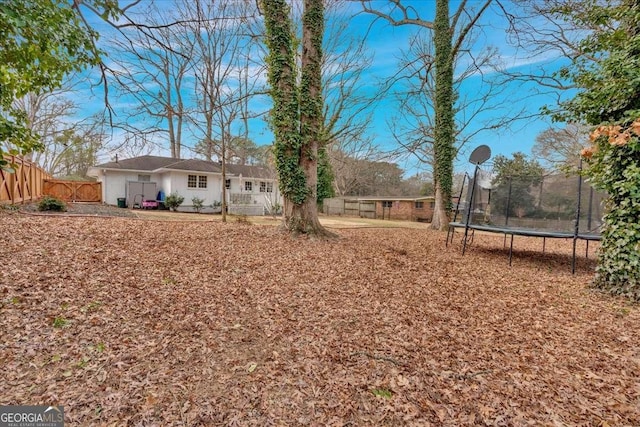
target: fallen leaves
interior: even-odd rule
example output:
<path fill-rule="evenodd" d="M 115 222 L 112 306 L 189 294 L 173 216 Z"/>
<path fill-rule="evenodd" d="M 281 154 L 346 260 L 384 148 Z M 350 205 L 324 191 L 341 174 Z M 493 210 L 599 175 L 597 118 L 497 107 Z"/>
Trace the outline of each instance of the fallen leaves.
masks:
<path fill-rule="evenodd" d="M 0 276 L 0 362 L 4 368 L 0 404 L 62 403 L 71 425 L 640 425 L 640 357 L 637 307 L 588 289 L 593 264 L 581 259 L 576 277 L 569 274 L 569 242 L 547 242 L 547 254 L 540 254 L 537 239 L 518 239 L 513 267 L 509 267 L 501 237 L 477 235 L 474 247 L 462 258 L 457 244 L 445 249 L 444 235 L 427 230 L 379 229 L 338 230 L 341 239 L 327 242 L 293 238 L 277 233 L 273 227 L 214 223 L 145 222 L 127 219 L 36 217 L 0 216 L 5 233 Z"/>

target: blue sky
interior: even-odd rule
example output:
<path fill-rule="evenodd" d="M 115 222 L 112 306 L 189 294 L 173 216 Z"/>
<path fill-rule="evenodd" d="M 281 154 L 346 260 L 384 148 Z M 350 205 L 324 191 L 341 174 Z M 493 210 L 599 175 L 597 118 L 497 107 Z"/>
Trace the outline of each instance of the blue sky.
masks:
<path fill-rule="evenodd" d="M 556 70 L 566 63 L 566 59 L 560 57 L 552 51 L 532 56 L 527 52 L 516 48 L 508 42 L 507 23 L 497 9 L 488 8 L 480 22 L 481 29 L 472 48 L 475 53 L 484 47 L 491 46 L 496 48 L 504 68 L 511 72 L 538 73 L 542 70 L 548 73 Z M 529 119 L 517 120 L 509 126 L 494 130 L 482 132 L 468 141 L 461 151 L 456 163 L 456 170 L 468 170 L 467 158 L 470 152 L 479 145 L 485 144 L 490 147 L 493 155 L 502 154 L 508 156 L 514 152 L 520 151 L 530 153 L 536 137 L 541 132 L 553 124 L 549 117 L 540 115 Z M 481 113 L 470 127 L 482 127 L 484 122 L 522 110 L 526 111 L 521 117 L 538 113 L 543 105 L 553 106 L 557 103 L 556 91 L 544 91 L 534 83 L 511 82 L 493 100 L 498 109 Z M 375 53 L 375 63 L 372 74 L 381 79 L 393 74 L 397 68 L 402 49 L 406 49 L 411 35 L 418 31 L 427 31 L 409 26 L 395 27 L 379 19 L 373 25 L 367 40 L 368 44 Z M 384 125 L 390 111 L 395 111 L 392 103 L 384 103 L 376 112 L 374 132 L 379 136 L 379 140 L 383 141 L 389 138 L 389 129 Z M 431 0 L 407 1 L 423 19 L 431 19 L 435 13 L 435 1 Z M 478 86 L 479 76 L 472 76 L 465 80 L 460 89 L 460 96 L 468 96 L 472 98 Z M 355 20 L 361 28 L 368 26 L 371 21 L 370 15 L 360 15 Z M 413 162 L 409 159 L 401 165 L 408 170 L 422 169 L 420 162 Z M 459 1 L 450 1 L 451 14 L 457 8 Z M 572 93 L 566 93 L 561 95 L 565 100 Z M 384 2 L 373 2 L 381 8 Z M 491 80 L 491 71 L 484 76 Z M 545 25 L 541 19 L 540 25 Z"/>
<path fill-rule="evenodd" d="M 394 27 L 381 20 L 374 22 L 371 15 L 359 14 L 350 21 L 350 30 L 356 38 L 366 36 L 367 51 L 373 56 L 373 64 L 366 74 L 366 90 L 378 91 L 378 83 L 387 81 L 397 72 L 403 49 L 407 49 L 410 37 L 418 31 L 427 31 L 410 26 Z M 529 57 L 526 52 L 514 48 L 507 43 L 506 23 L 496 10 L 488 9 L 481 22 L 482 28 L 471 50 L 474 54 L 486 45 L 495 47 L 505 68 L 512 70 L 547 71 L 557 69 L 563 61 L 551 52 L 537 57 Z M 517 121 L 508 127 L 480 133 L 467 143 L 456 162 L 456 170 L 468 170 L 467 155 L 477 146 L 483 144 L 489 145 L 493 154 L 509 154 L 518 151 L 529 153 L 537 135 L 551 124 L 547 117 L 537 117 L 533 119 Z M 553 104 L 556 99 L 548 94 L 538 94 L 534 84 L 510 83 L 493 99 L 494 109 L 478 116 L 470 126 L 481 127 L 484 122 L 523 109 L 529 114 L 537 112 L 545 104 Z M 374 110 L 368 133 L 378 147 L 387 152 L 397 148 L 388 124 L 398 119 L 403 113 L 391 97 L 387 97 L 377 104 Z M 100 87 L 91 89 L 84 83 L 75 97 L 81 104 L 81 110 L 85 115 L 103 109 L 103 93 Z M 249 135 L 259 145 L 272 142 L 272 135 L 263 119 L 251 120 Z M 435 2 L 430 0 L 404 2 L 412 5 L 422 19 L 432 19 L 435 11 Z M 124 96 L 118 97 L 115 90 L 111 89 L 112 96 L 110 100 L 116 111 L 116 120 L 132 107 L 132 98 Z M 411 156 L 406 156 L 397 162 L 409 175 L 427 169 Z M 460 97 L 473 96 L 479 89 L 480 76 L 471 76 L 461 87 Z M 269 99 L 263 96 L 253 101 L 251 108 L 255 111 L 266 111 L 269 106 Z M 102 24 L 95 23 L 101 34 L 103 44 L 111 38 L 111 30 Z M 354 2 L 345 13 L 360 11 L 360 5 Z M 159 0 L 155 2 L 162 8 L 172 5 L 168 0 Z M 115 143 L 122 138 L 122 132 L 114 131 L 112 135 Z M 98 76 L 97 70 L 90 70 L 87 74 L 95 82 Z M 169 151 L 156 148 L 152 153 L 166 156 Z M 115 153 L 105 153 L 100 160 L 107 160 Z M 385 7 L 385 2 L 372 2 L 377 7 Z M 455 10 L 457 2 L 451 1 L 451 11 Z M 486 73 L 485 79 L 492 78 L 491 73 Z M 191 157 L 188 151 L 182 157 Z M 469 4 L 478 3 L 473 0 Z M 138 119 L 144 121 L 144 116 Z"/>

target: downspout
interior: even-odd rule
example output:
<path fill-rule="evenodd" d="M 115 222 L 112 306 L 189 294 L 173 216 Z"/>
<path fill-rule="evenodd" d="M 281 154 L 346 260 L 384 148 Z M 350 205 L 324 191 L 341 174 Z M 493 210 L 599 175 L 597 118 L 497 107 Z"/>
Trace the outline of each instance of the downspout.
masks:
<path fill-rule="evenodd" d="M 103 204 L 108 204 L 107 201 L 107 173 L 106 169 L 104 170 L 103 171 L 104 177 L 103 182 L 103 186 L 102 190 L 103 196 L 102 194 L 103 200 Z"/>

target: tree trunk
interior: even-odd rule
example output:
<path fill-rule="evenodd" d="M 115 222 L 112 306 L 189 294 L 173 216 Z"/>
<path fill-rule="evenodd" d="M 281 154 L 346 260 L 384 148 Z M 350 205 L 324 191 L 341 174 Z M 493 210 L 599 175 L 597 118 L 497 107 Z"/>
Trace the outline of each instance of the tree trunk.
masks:
<path fill-rule="evenodd" d="M 226 148 L 225 133 L 223 132 L 221 140 L 221 163 L 222 187 L 221 198 L 222 196 L 221 204 L 221 208 L 222 222 L 227 222 L 227 196 L 226 181 L 227 177 L 226 170 Z"/>
<path fill-rule="evenodd" d="M 285 198 L 285 208 L 283 218 L 283 229 L 294 234 L 305 234 L 322 237 L 332 235 L 320 223 L 318 219 L 318 211 L 315 197 L 317 192 L 311 192 L 302 204 L 295 204 Z M 304 166 L 306 174 L 307 184 L 310 190 L 317 185 L 317 165 L 315 160 L 308 159 L 305 163 L 303 157 Z"/>
<path fill-rule="evenodd" d="M 451 204 L 452 181 L 453 176 L 454 138 L 453 87 L 452 35 L 449 20 L 448 0 L 436 0 L 436 15 L 434 23 L 435 61 L 436 65 L 435 122 L 435 136 L 434 147 L 435 165 L 434 176 L 436 184 L 436 194 L 434 218 L 431 225 L 431 229 L 446 230 L 448 226 L 448 218 L 447 213 Z"/>
<path fill-rule="evenodd" d="M 282 228 L 290 233 L 297 234 L 301 233 L 321 237 L 333 236 L 319 223 L 316 197 L 317 193 L 317 158 L 321 135 L 322 113 L 323 104 L 321 86 L 322 39 L 324 28 L 323 0 L 305 0 L 304 5 L 300 87 L 296 85 L 294 58 L 295 41 L 291 30 L 292 26 L 287 2 L 283 0 L 271 0 L 263 3 L 265 10 L 265 22 L 267 30 L 267 42 L 270 52 L 268 63 L 268 74 L 274 105 L 272 116 L 276 136 L 275 149 L 276 161 L 284 203 L 284 211 Z"/>
<path fill-rule="evenodd" d="M 436 183 L 435 190 L 435 204 L 431 224 L 431 229 L 442 230 L 446 230 L 448 226 L 449 221 L 449 217 L 447 214 L 448 210 L 446 205 L 446 201 L 442 198 L 443 193 L 439 185 Z"/>
<path fill-rule="evenodd" d="M 322 0 L 305 0 L 304 4 L 301 67 L 302 74 L 300 86 L 300 128 L 302 144 L 300 151 L 299 165 L 304 172 L 307 190 L 306 200 L 299 204 L 292 204 L 290 212 L 285 213 L 283 221 L 285 228 L 291 232 L 318 235 L 327 235 L 327 232 L 318 221 L 317 196 L 317 169 L 318 148 L 322 123 L 322 94 L 321 85 L 322 37 L 324 29 L 324 21 Z"/>

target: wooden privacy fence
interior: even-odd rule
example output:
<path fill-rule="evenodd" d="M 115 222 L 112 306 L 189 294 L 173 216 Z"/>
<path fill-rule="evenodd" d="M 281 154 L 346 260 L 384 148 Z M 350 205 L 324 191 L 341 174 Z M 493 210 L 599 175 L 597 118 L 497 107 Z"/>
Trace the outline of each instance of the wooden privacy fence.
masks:
<path fill-rule="evenodd" d="M 43 194 L 53 196 L 68 202 L 102 202 L 102 190 L 100 182 L 84 181 L 68 181 L 62 180 L 46 179 L 44 182 L 44 190 Z"/>
<path fill-rule="evenodd" d="M 0 203 L 14 204 L 35 201 L 47 194 L 69 202 L 102 202 L 102 190 L 100 182 L 55 180 L 35 163 L 16 156 L 4 156 L 7 161 L 14 166 L 15 172 L 0 170 Z"/>
<path fill-rule="evenodd" d="M 0 203 L 11 203 L 9 204 L 23 203 L 26 201 L 34 201 L 40 198 L 44 194 L 44 180 L 52 177 L 34 163 L 15 156 L 5 156 L 5 159 L 15 166 L 15 173 L 11 173 L 0 169 Z"/>
<path fill-rule="evenodd" d="M 376 217 L 376 210 L 375 201 L 367 201 L 355 199 L 335 198 L 331 198 L 323 200 L 323 212 L 328 215 L 342 215 L 375 219 Z"/>

